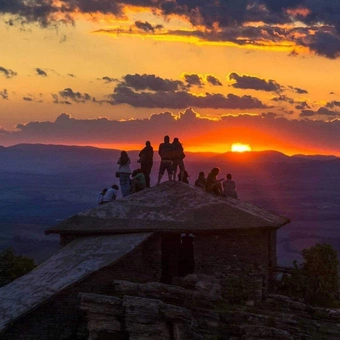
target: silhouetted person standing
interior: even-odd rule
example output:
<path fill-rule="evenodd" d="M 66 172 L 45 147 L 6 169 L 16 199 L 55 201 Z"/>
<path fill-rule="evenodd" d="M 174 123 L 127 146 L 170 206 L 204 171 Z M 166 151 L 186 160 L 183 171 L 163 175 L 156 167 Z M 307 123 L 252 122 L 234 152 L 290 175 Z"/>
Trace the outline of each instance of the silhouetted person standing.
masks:
<path fill-rule="evenodd" d="M 159 184 L 164 173 L 166 169 L 168 173 L 168 180 L 172 180 L 173 169 L 172 168 L 172 157 L 173 147 L 171 143 L 170 142 L 170 137 L 166 135 L 164 138 L 164 143 L 161 143 L 159 146 L 158 152 L 161 158 L 161 161 L 159 171 L 158 180 L 157 184 Z"/>
<path fill-rule="evenodd" d="M 131 184 L 130 178 L 131 170 L 129 164 L 130 166 L 130 159 L 125 151 L 122 151 L 121 154 L 120 158 L 118 160 L 117 164 L 119 164 L 119 168 L 117 172 L 119 175 L 120 185 L 123 197 L 127 196 L 130 194 Z"/>
<path fill-rule="evenodd" d="M 175 180 L 177 172 L 177 167 L 179 167 L 180 173 L 179 180 L 183 182 L 183 178 L 185 169 L 183 158 L 184 160 L 185 156 L 182 144 L 180 143 L 178 138 L 174 138 L 172 145 L 173 147 L 173 154 L 172 158 L 173 164 L 173 175 Z"/>
<path fill-rule="evenodd" d="M 140 151 L 139 155 L 140 159 L 141 169 L 143 173 L 145 178 L 146 186 L 148 189 L 150 186 L 150 175 L 153 164 L 153 148 L 151 145 L 150 141 L 146 141 L 145 145 L 147 145 Z"/>

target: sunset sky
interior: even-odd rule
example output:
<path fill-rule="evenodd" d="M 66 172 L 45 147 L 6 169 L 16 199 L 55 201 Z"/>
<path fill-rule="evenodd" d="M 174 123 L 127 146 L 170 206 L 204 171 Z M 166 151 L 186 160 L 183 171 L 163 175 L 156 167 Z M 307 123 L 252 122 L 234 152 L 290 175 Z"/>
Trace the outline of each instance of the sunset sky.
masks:
<path fill-rule="evenodd" d="M 145 141 L 149 139 L 156 148 L 166 134 L 181 139 L 186 150 L 226 152 L 236 143 L 247 145 L 256 151 L 272 149 L 289 154 L 340 154 L 340 0 L 50 0 L 0 0 L 1 29 L 0 52 L 0 145 L 6 146 L 22 143 L 71 144 L 130 149 L 143 147 Z"/>

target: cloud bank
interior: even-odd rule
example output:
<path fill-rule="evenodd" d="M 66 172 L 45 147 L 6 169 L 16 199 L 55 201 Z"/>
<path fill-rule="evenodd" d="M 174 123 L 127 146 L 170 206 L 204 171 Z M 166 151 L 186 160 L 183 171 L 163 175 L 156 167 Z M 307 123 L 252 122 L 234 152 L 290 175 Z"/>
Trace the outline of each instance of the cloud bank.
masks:
<path fill-rule="evenodd" d="M 21 142 L 71 144 L 104 145 L 120 146 L 137 145 L 143 145 L 146 140 L 151 140 L 156 149 L 166 133 L 173 137 L 179 137 L 187 148 L 214 150 L 214 145 L 219 145 L 218 151 L 223 151 L 220 146 L 224 144 L 227 152 L 232 143 L 239 142 L 251 145 L 253 149 L 272 149 L 290 153 L 302 152 L 317 153 L 327 150 L 328 153 L 339 154 L 340 132 L 340 120 L 330 122 L 307 120 L 290 120 L 283 118 L 278 118 L 275 113 L 269 111 L 259 115 L 222 116 L 217 119 L 209 119 L 203 117 L 193 109 L 189 108 L 177 115 L 167 111 L 153 114 L 147 119 L 123 121 L 111 120 L 106 118 L 88 119 L 76 119 L 65 113 L 59 115 L 54 122 L 32 122 L 17 125 L 17 131 L 13 132 L 2 130 L 0 134 L 0 143 L 4 145 L 16 144 Z M 306 110 L 305 118 L 310 116 Z M 303 144 L 304 149 L 300 149 Z"/>

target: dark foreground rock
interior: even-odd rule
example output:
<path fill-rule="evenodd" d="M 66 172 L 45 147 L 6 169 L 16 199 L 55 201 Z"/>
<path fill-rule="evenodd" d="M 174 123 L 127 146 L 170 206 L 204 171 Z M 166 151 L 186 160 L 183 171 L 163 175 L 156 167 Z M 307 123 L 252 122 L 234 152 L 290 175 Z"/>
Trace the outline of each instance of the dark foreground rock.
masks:
<path fill-rule="evenodd" d="M 163 340 L 266 340 L 340 340 L 340 310 L 334 309 L 314 307 L 281 295 L 269 295 L 260 299 L 248 300 L 239 305 L 231 304 L 225 295 L 225 287 L 215 278 L 192 276 L 178 282 L 186 287 L 156 283 L 139 284 L 125 281 L 114 281 L 113 296 L 93 294 L 81 294 L 81 307 L 87 314 L 88 322 L 89 340 L 119 339 L 142 340 L 146 339 Z"/>

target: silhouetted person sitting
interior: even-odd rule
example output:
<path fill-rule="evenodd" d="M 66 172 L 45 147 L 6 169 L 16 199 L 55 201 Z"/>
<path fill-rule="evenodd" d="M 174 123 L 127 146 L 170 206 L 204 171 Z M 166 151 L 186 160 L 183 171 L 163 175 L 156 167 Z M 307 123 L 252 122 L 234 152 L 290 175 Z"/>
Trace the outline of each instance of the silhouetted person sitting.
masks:
<path fill-rule="evenodd" d="M 97 202 L 99 205 L 103 204 L 103 200 L 105 193 L 109 190 L 106 188 L 104 188 L 101 193 L 100 192 L 97 196 Z"/>
<path fill-rule="evenodd" d="M 199 187 L 205 190 L 206 188 L 206 179 L 204 173 L 205 172 L 200 172 L 198 177 L 195 182 L 195 186 L 198 187 Z"/>
<path fill-rule="evenodd" d="M 159 171 L 158 180 L 157 184 L 159 184 L 164 173 L 166 169 L 168 173 L 168 179 L 171 180 L 173 179 L 172 174 L 173 174 L 172 161 L 172 155 L 173 147 L 171 143 L 170 142 L 170 137 L 166 135 L 164 138 L 164 143 L 159 144 L 159 148 L 158 152 L 161 158 L 161 161 Z"/>
<path fill-rule="evenodd" d="M 153 164 L 153 148 L 151 145 L 150 141 L 146 141 L 145 145 L 147 145 L 140 151 L 139 156 L 140 157 L 139 162 L 141 165 L 141 169 L 145 177 L 146 187 L 149 188 L 150 186 L 150 175 Z"/>
<path fill-rule="evenodd" d="M 185 183 L 189 184 L 188 177 L 190 177 L 190 176 L 186 170 L 184 170 L 183 174 L 181 171 L 178 175 L 178 181 L 181 181 Z"/>
<path fill-rule="evenodd" d="M 178 166 L 180 171 L 179 175 L 182 178 L 178 180 L 184 181 L 183 180 L 183 179 L 185 168 L 183 158 L 184 160 L 185 156 L 182 144 L 180 143 L 178 138 L 174 138 L 172 145 L 173 147 L 172 155 L 173 167 L 173 175 L 174 180 L 176 179 L 177 169 Z"/>
<path fill-rule="evenodd" d="M 132 193 L 138 192 L 146 188 L 146 182 L 145 177 L 141 169 L 137 169 L 132 172 L 132 176 L 131 183 Z"/>
<path fill-rule="evenodd" d="M 220 169 L 216 167 L 215 169 L 214 167 L 208 175 L 206 183 L 206 191 L 210 193 L 213 193 L 218 195 L 222 195 L 222 190 L 221 181 L 224 179 L 217 180 L 216 177 L 219 173 Z"/>
<path fill-rule="evenodd" d="M 236 199 L 237 199 L 237 193 L 235 187 L 236 189 L 235 181 L 232 180 L 232 176 L 231 174 L 227 174 L 227 178 L 226 181 L 223 182 L 223 194 L 227 197 L 232 197 Z"/>
<path fill-rule="evenodd" d="M 112 185 L 112 187 L 106 191 L 105 195 L 104 195 L 102 204 L 111 202 L 115 200 L 116 199 L 119 188 L 117 185 Z"/>

